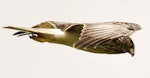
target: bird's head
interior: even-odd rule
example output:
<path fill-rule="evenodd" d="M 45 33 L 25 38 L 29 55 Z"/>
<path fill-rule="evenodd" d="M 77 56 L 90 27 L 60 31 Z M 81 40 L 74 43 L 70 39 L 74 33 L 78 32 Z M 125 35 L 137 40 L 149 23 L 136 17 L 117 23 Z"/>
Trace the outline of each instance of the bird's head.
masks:
<path fill-rule="evenodd" d="M 132 57 L 133 57 L 135 53 L 134 52 L 134 48 L 130 48 L 129 51 L 129 55 L 130 53 Z"/>

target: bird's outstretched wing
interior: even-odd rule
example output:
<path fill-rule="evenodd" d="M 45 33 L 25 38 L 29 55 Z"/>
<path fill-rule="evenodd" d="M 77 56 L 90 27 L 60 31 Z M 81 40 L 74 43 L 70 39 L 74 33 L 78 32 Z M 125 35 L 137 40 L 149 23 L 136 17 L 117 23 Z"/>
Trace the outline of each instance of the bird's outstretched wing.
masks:
<path fill-rule="evenodd" d="M 47 30 L 48 29 L 54 29 L 55 28 L 50 22 L 46 21 L 47 22 L 44 22 L 35 26 L 31 27 L 33 28 L 21 27 L 7 26 L 3 27 L 6 28 L 10 29 L 21 30 L 15 33 L 14 34 L 14 35 L 21 36 L 27 35 L 33 33 L 43 33 L 46 32 L 45 29 Z M 45 32 L 43 32 L 43 31 L 44 31 Z"/>
<path fill-rule="evenodd" d="M 36 33 L 49 34 L 53 33 L 53 30 L 55 33 L 55 29 L 51 29 L 41 28 L 30 28 L 22 27 L 18 27 L 6 26 L 8 27 L 3 27 L 5 28 L 18 30 L 22 30 L 21 31 L 14 34 L 15 35 L 25 33 Z"/>
<path fill-rule="evenodd" d="M 79 48 L 79 49 L 83 48 L 85 49 L 92 46 L 94 48 L 98 48 L 96 47 L 103 43 L 115 38 L 117 38 L 123 36 L 128 36 L 134 32 L 133 30 L 129 30 L 128 27 L 128 25 L 120 24 L 116 24 L 112 22 L 113 23 L 108 23 L 92 24 L 85 24 L 80 37 L 78 41 L 73 45 L 75 48 Z"/>
<path fill-rule="evenodd" d="M 50 33 L 49 29 L 59 29 L 64 32 L 70 28 L 71 27 L 73 27 L 71 26 L 76 24 L 74 23 L 67 23 L 52 21 L 48 21 L 44 22 L 32 27 L 32 28 L 21 27 L 7 26 L 3 28 L 5 28 L 19 30 L 20 30 L 20 31 L 13 34 L 19 36 L 27 35 L 31 33 L 37 34 L 38 33 L 49 34 Z"/>

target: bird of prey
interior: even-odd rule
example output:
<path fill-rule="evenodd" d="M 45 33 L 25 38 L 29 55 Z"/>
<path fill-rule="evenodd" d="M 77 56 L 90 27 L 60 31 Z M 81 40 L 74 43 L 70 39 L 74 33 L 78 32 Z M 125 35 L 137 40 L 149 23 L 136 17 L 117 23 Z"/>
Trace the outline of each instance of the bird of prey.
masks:
<path fill-rule="evenodd" d="M 126 52 L 134 56 L 134 48 L 135 48 L 134 44 L 132 40 L 129 36 L 136 31 L 141 29 L 140 25 L 134 23 L 124 22 L 109 22 L 91 23 L 75 23 L 63 22 L 51 21 L 47 21 L 42 23 L 32 27 L 33 28 L 19 27 L 7 26 L 3 28 L 6 28 L 18 30 L 20 30 L 17 32 L 13 34 L 19 36 L 29 35 L 29 38 L 39 42 L 47 42 L 61 44 L 69 46 L 82 50 L 95 53 L 115 54 L 126 53 Z"/>

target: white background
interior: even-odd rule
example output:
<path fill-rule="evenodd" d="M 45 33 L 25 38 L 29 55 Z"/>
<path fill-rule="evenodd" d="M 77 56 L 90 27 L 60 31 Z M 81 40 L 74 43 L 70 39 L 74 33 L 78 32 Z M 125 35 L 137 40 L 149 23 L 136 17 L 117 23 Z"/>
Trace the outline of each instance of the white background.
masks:
<path fill-rule="evenodd" d="M 149 51 L 150 45 L 149 37 L 150 29 L 149 31 L 150 21 L 150 4 L 149 0 L 0 0 L 0 42 L 0 78 L 150 78 L 150 49 Z M 12 34 L 17 31 L 13 30 L 4 29 L 1 27 L 6 26 L 30 27 L 45 21 L 49 21 L 50 20 L 68 22 L 93 22 L 116 21 L 125 21 L 130 22 L 137 23 L 141 25 L 143 29 L 137 32 L 131 36 L 134 42 L 136 47 L 135 51 L 135 55 L 133 58 L 128 54 L 109 55 L 105 54 L 98 54 L 90 53 L 82 51 L 69 47 L 62 45 L 47 43 L 41 43 L 31 40 L 27 36 L 23 37 L 12 36 Z"/>

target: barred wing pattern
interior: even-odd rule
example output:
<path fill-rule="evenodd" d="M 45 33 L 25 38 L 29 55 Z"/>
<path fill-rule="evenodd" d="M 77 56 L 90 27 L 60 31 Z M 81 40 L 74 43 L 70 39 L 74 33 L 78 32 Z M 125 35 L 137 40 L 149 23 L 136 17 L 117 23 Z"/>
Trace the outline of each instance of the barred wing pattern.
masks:
<path fill-rule="evenodd" d="M 134 32 L 133 30 L 129 30 L 128 27 L 128 25 L 121 24 L 109 23 L 103 23 L 101 24 L 85 24 L 80 37 L 78 41 L 73 45 L 74 47 L 80 49 L 82 48 L 86 50 L 86 48 L 90 47 L 97 48 L 98 46 L 99 45 L 112 39 L 117 38 L 123 36 L 129 36 Z"/>

